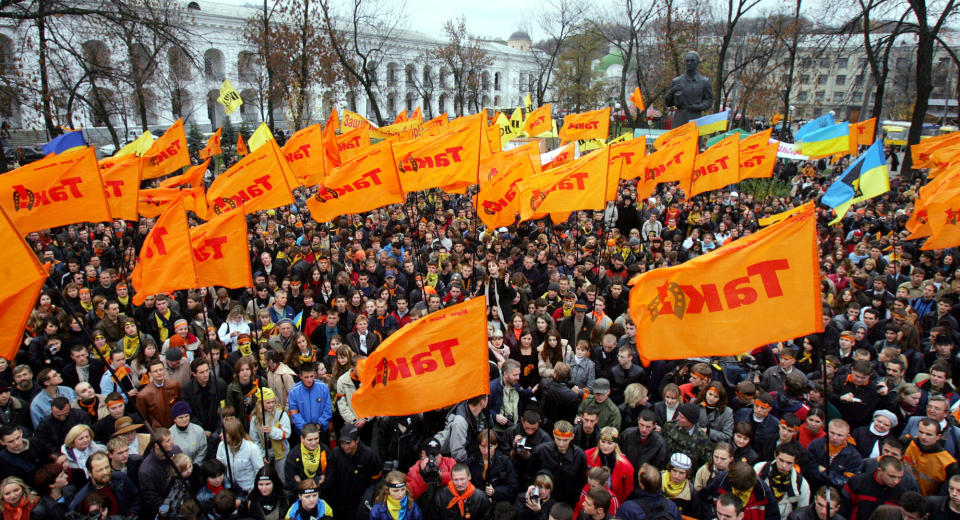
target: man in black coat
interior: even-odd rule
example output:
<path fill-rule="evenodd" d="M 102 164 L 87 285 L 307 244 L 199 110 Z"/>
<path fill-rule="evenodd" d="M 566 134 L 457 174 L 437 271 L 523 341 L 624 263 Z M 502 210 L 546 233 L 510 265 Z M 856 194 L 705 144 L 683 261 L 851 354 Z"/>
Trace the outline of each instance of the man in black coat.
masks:
<path fill-rule="evenodd" d="M 572 444 L 574 433 L 573 425 L 566 421 L 558 421 L 554 426 L 552 443 L 542 445 L 536 448 L 533 455 L 535 469 L 534 474 L 542 470 L 548 470 L 554 477 L 554 495 L 557 500 L 569 504 L 575 504 L 586 481 L 586 458 L 583 450 Z"/>
<path fill-rule="evenodd" d="M 635 468 L 641 467 L 645 462 L 659 468 L 663 467 L 667 459 L 667 453 L 666 444 L 660 433 L 656 431 L 657 419 L 656 413 L 651 410 L 642 410 L 638 416 L 637 425 L 625 429 L 620 437 L 620 446 L 627 458 Z"/>
<path fill-rule="evenodd" d="M 381 464 L 378 456 L 359 440 L 359 430 L 352 424 L 347 424 L 341 430 L 338 438 L 339 446 L 331 452 L 322 488 L 323 495 L 333 511 L 335 520 L 353 520 L 364 493 L 371 486 L 381 477 Z"/>
<path fill-rule="evenodd" d="M 90 415 L 83 410 L 71 407 L 69 400 L 65 397 L 60 396 L 53 399 L 51 403 L 51 413 L 39 423 L 35 435 L 47 445 L 53 447 L 58 447 L 62 445 L 69 430 L 79 424 L 90 424 Z"/>
<path fill-rule="evenodd" d="M 471 481 L 471 474 L 469 468 L 463 464 L 457 464 L 451 470 L 451 478 L 450 485 L 442 488 L 436 493 L 434 503 L 435 513 L 432 517 L 440 520 L 483 519 L 490 518 L 491 510 L 491 504 L 483 490 L 476 489 Z"/>

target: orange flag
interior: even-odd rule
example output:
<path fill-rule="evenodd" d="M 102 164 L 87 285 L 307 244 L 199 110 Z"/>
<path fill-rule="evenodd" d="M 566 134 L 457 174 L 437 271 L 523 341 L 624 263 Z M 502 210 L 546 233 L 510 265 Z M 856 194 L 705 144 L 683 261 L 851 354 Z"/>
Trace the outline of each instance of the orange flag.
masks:
<path fill-rule="evenodd" d="M 390 142 L 384 141 L 366 149 L 358 156 L 330 172 L 325 178 L 317 193 L 306 201 L 313 218 L 319 222 L 328 222 L 340 216 L 365 212 L 390 204 L 402 203 L 404 199 Z"/>
<path fill-rule="evenodd" d="M 393 123 L 394 124 L 395 124 L 407 121 L 407 116 L 406 109 L 404 109 L 399 113 L 398 113 Z"/>
<path fill-rule="evenodd" d="M 349 131 L 338 136 L 337 139 L 337 144 L 342 162 L 349 161 L 361 153 L 366 147 L 370 146 L 370 136 L 369 127 L 364 126 Z"/>
<path fill-rule="evenodd" d="M 925 250 L 945 249 L 960 246 L 960 184 L 940 190 L 924 204 L 927 215 L 927 222 L 931 231 L 930 236 L 920 249 Z"/>
<path fill-rule="evenodd" d="M 130 221 L 137 221 L 139 215 L 138 210 L 139 190 L 141 170 L 145 159 L 138 157 L 134 154 L 129 154 L 115 159 L 110 166 L 100 171 L 102 183 L 104 187 L 110 215 L 112 219 L 120 219 Z"/>
<path fill-rule="evenodd" d="M 491 180 L 480 185 L 479 191 L 475 198 L 475 206 L 479 217 L 488 228 L 492 229 L 513 224 L 515 222 L 518 209 L 517 198 L 517 186 L 523 179 L 531 177 L 536 173 L 529 155 L 515 156 L 515 161 L 500 172 Z"/>
<path fill-rule="evenodd" d="M 772 118 L 771 116 L 770 123 L 771 125 L 775 125 L 783 119 L 782 115 L 780 113 L 776 113 Z"/>
<path fill-rule="evenodd" d="M 297 180 L 297 186 L 302 185 L 308 187 L 314 186 L 322 182 L 327 165 L 324 152 L 325 148 L 323 134 L 329 131 L 332 135 L 331 125 L 327 125 L 327 130 L 321 130 L 320 124 L 314 124 L 295 132 L 280 150 L 287 164 L 292 171 Z"/>
<path fill-rule="evenodd" d="M 449 123 L 448 117 L 446 113 L 444 113 L 433 119 L 427 121 L 422 124 L 422 128 L 425 135 L 432 135 L 436 132 L 442 131 Z"/>
<path fill-rule="evenodd" d="M 905 240 L 913 240 L 931 235 L 932 230 L 927 207 L 927 203 L 937 197 L 940 193 L 954 189 L 960 185 L 960 168 L 945 175 L 936 177 L 920 188 L 918 192 L 919 197 L 914 202 L 913 213 L 904 226 L 912 233 Z"/>
<path fill-rule="evenodd" d="M 208 222 L 190 229 L 192 248 L 196 262 L 198 275 L 198 286 L 222 286 L 230 288 L 253 287 L 253 283 L 249 258 L 246 217 L 242 211 L 232 210 L 224 214 L 215 217 Z"/>
<path fill-rule="evenodd" d="M 396 158 L 401 184 L 405 193 L 439 187 L 449 191 L 476 184 L 479 166 L 481 141 L 486 141 L 483 119 L 474 118 L 470 124 L 451 125 L 450 131 L 434 137 L 426 136 L 412 141 L 393 143 L 393 154 Z"/>
<path fill-rule="evenodd" d="M 593 139 L 598 139 L 607 140 L 609 136 L 610 106 L 603 109 L 564 116 L 563 125 L 559 132 L 560 139 L 564 142 L 569 141 Z"/>
<path fill-rule="evenodd" d="M 930 156 L 935 150 L 952 146 L 960 143 L 960 131 L 950 133 L 924 139 L 915 145 L 910 146 L 910 151 L 914 168 L 928 168 L 932 165 L 930 160 Z"/>
<path fill-rule="evenodd" d="M 23 333 L 27 321 L 35 306 L 48 274 L 4 210 L 0 210 L 0 241 L 6 245 L 0 252 L 0 356 L 12 363 L 23 342 Z"/>
<path fill-rule="evenodd" d="M 147 160 L 143 168 L 142 179 L 152 179 L 164 176 L 190 164 L 190 158 L 182 119 L 178 119 L 161 137 L 154 141 L 152 147 L 143 155 Z"/>
<path fill-rule="evenodd" d="M 25 234 L 45 229 L 81 222 L 102 222 L 111 220 L 94 148 L 88 147 L 82 149 L 57 155 L 49 155 L 37 161 L 0 175 L 0 204 L 19 231 Z"/>
<path fill-rule="evenodd" d="M 247 155 L 249 152 L 247 147 L 243 140 L 242 135 L 239 131 L 237 137 L 237 144 L 236 146 L 237 150 L 237 154 L 242 157 Z"/>
<path fill-rule="evenodd" d="M 215 133 L 208 138 L 205 146 L 199 153 L 199 157 L 202 159 L 207 159 L 217 155 L 221 155 L 222 153 L 221 145 L 222 127 L 219 127 Z"/>
<path fill-rule="evenodd" d="M 570 163 L 551 170 L 545 171 L 522 182 L 519 187 L 519 208 L 521 220 L 528 220 L 544 213 L 558 213 L 590 209 L 602 209 L 605 205 L 607 171 L 609 166 L 610 149 L 605 147 Z"/>
<path fill-rule="evenodd" d="M 327 126 L 322 132 L 322 141 L 323 159 L 327 170 L 338 167 L 342 162 L 339 151 L 337 135 L 332 126 Z M 369 132 L 369 128 L 366 130 Z"/>
<path fill-rule="evenodd" d="M 420 105 L 418 105 L 414 111 L 414 112 L 410 118 L 410 119 L 422 122 L 423 120 L 422 110 Z"/>
<path fill-rule="evenodd" d="M 333 131 L 336 132 L 340 130 L 340 122 L 337 110 L 336 108 L 333 108 L 324 128 L 333 126 Z"/>
<path fill-rule="evenodd" d="M 689 185 L 685 191 L 690 198 L 705 192 L 720 189 L 731 184 L 736 184 L 739 180 L 739 150 L 740 146 L 739 133 L 734 133 L 715 144 L 703 152 L 697 155 Z"/>
<path fill-rule="evenodd" d="M 576 142 L 571 142 L 562 146 L 559 152 L 554 154 L 550 161 L 544 162 L 544 156 L 548 156 L 557 150 L 555 150 L 541 155 L 541 171 L 545 171 L 562 165 L 570 162 L 575 159 L 576 151 Z"/>
<path fill-rule="evenodd" d="M 539 107 L 526 117 L 523 127 L 523 131 L 527 133 L 529 137 L 535 137 L 543 133 L 548 132 L 552 129 L 552 122 L 551 105 L 548 103 Z M 499 125 L 496 125 L 498 132 L 497 138 L 499 141 Z"/>
<path fill-rule="evenodd" d="M 491 155 L 502 151 L 502 146 L 500 136 L 500 128 L 497 122 L 489 125 L 485 125 L 486 130 L 485 133 L 485 137 L 488 143 L 488 146 L 491 151 Z"/>
<path fill-rule="evenodd" d="M 529 157 L 535 172 L 541 172 L 540 164 L 539 141 L 531 141 L 506 151 L 500 152 L 493 154 L 489 157 L 480 160 L 479 184 L 481 188 L 504 171 L 522 156 Z"/>
<path fill-rule="evenodd" d="M 778 142 L 770 143 L 770 137 L 773 129 L 769 129 L 740 140 L 740 180 L 751 178 L 763 178 L 772 177 L 776 159 L 776 153 L 778 149 Z"/>
<path fill-rule="evenodd" d="M 642 136 L 610 145 L 610 161 L 608 173 L 606 193 L 605 197 L 607 201 L 616 200 L 617 190 L 621 179 L 633 179 L 643 174 L 646 154 L 646 137 Z"/>
<path fill-rule="evenodd" d="M 404 416 L 442 408 L 478 395 L 486 395 L 489 391 L 489 379 L 487 343 L 486 297 L 477 297 L 430 314 L 405 326 L 389 337 L 365 360 L 359 361 L 357 369 L 361 384 L 352 399 L 353 410 L 360 417 L 389 416 Z"/>
<path fill-rule="evenodd" d="M 284 159 L 281 159 L 281 153 L 275 140 L 271 139 L 239 161 L 215 180 L 207 190 L 208 215 L 220 214 L 242 205 L 244 213 L 249 214 L 261 210 L 267 210 L 294 203 L 291 187 L 291 180 L 294 184 L 298 181 Z"/>
<path fill-rule="evenodd" d="M 699 135 L 695 121 L 691 121 L 687 123 L 672 129 L 658 137 L 654 143 L 654 147 L 658 150 L 677 142 L 693 137 L 698 139 Z"/>
<path fill-rule="evenodd" d="M 194 213 L 203 220 L 209 216 L 204 189 L 200 188 L 160 188 L 139 190 L 138 199 L 138 211 L 141 216 L 152 218 L 159 216 L 172 203 L 182 199 L 185 209 Z"/>
<path fill-rule="evenodd" d="M 677 141 L 666 147 L 657 150 L 646 157 L 644 168 L 644 175 L 637 181 L 637 194 L 639 199 L 645 199 L 653 193 L 657 185 L 661 183 L 678 181 L 685 187 L 692 173 L 697 153 L 698 136 L 694 135 Z"/>
<path fill-rule="evenodd" d="M 692 357 L 738 355 L 768 343 L 788 340 L 823 330 L 815 212 L 813 204 L 809 202 L 804 210 L 780 222 L 677 266 L 653 270 L 635 277 L 631 282 L 629 313 L 635 324 L 638 351 L 644 363 L 661 359 L 683 359 Z M 781 316 L 786 305 L 790 308 L 790 319 L 771 320 L 771 316 Z M 737 331 L 729 334 L 717 334 L 717 331 Z"/>
<path fill-rule="evenodd" d="M 630 96 L 630 100 L 634 103 L 640 113 L 645 111 L 645 107 L 643 99 L 640 88 L 638 85 Z"/>
<path fill-rule="evenodd" d="M 185 173 L 165 179 L 159 183 L 158 188 L 174 188 L 188 185 L 195 188 L 204 187 L 203 179 L 208 169 L 210 160 L 208 157 L 203 163 L 191 167 Z"/>
<path fill-rule="evenodd" d="M 136 293 L 132 298 L 134 305 L 142 305 L 147 295 L 188 288 L 198 287 L 197 268 L 190 237 L 185 207 L 181 198 L 168 205 L 146 237 L 140 252 L 138 261 L 132 273 L 131 280 Z"/>
<path fill-rule="evenodd" d="M 869 146 L 875 142 L 875 132 L 877 120 L 876 117 L 857 123 L 857 127 L 856 132 L 858 145 Z M 853 134 L 853 128 L 851 128 L 851 134 Z"/>

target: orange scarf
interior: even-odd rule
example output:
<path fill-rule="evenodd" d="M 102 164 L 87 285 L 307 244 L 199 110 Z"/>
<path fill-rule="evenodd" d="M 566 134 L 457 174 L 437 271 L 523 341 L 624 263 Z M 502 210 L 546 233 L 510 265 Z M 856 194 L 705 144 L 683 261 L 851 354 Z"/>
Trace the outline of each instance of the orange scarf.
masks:
<path fill-rule="evenodd" d="M 30 516 L 30 508 L 26 496 L 22 496 L 20 501 L 16 506 L 12 506 L 8 503 L 4 501 L 4 518 L 11 518 L 14 520 L 27 520 Z M 472 493 L 472 484 L 470 490 Z M 462 505 L 461 510 L 462 512 Z"/>
<path fill-rule="evenodd" d="M 460 495 L 455 488 L 452 481 L 450 481 L 447 486 L 453 497 L 445 508 L 447 509 L 451 509 L 455 503 L 459 507 L 460 517 L 467 518 L 465 511 L 465 503 L 472 495 L 475 491 L 475 487 L 472 483 L 468 483 L 467 489 Z"/>

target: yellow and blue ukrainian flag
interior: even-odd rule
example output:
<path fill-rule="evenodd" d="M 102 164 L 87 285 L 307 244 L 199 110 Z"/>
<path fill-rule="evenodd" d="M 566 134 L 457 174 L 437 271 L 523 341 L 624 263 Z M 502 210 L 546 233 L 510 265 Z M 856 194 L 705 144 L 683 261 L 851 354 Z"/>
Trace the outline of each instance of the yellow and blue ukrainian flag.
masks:
<path fill-rule="evenodd" d="M 704 116 L 695 120 L 698 133 L 701 136 L 727 130 L 728 126 L 729 110 L 724 111 Z"/>
<path fill-rule="evenodd" d="M 846 152 L 850 149 L 849 138 L 850 128 L 849 121 L 837 124 L 808 133 L 804 136 L 802 141 L 798 141 L 800 144 L 799 152 L 804 155 L 815 157 L 827 156 L 839 153 Z"/>
<path fill-rule="evenodd" d="M 805 136 L 810 133 L 836 124 L 835 123 L 833 114 L 828 113 L 804 124 L 794 135 L 795 144 L 803 141 Z"/>
<path fill-rule="evenodd" d="M 840 220 L 854 203 L 873 198 L 890 190 L 888 170 L 881 140 L 877 140 L 846 169 L 841 176 L 833 182 L 821 199 L 822 204 L 833 207 L 838 216 L 830 224 Z"/>
<path fill-rule="evenodd" d="M 88 146 L 81 131 L 77 130 L 61 134 L 42 146 L 43 153 L 46 155 L 53 154 L 57 155 L 63 153 L 79 149 Z"/>

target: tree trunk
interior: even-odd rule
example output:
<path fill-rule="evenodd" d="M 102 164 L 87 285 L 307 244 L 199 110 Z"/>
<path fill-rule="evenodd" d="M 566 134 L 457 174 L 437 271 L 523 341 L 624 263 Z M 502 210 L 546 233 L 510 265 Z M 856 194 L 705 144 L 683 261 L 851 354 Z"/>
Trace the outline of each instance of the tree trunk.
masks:
<path fill-rule="evenodd" d="M 37 20 L 38 40 L 38 60 L 40 79 L 41 108 L 47 133 L 48 140 L 59 134 L 58 130 L 53 121 L 50 100 L 49 78 L 47 68 L 47 57 L 46 14 L 47 0 L 40 0 L 38 3 L 38 16 Z"/>
<path fill-rule="evenodd" d="M 782 123 L 780 136 L 782 140 L 787 133 L 787 128 L 790 116 L 790 100 L 791 88 L 794 78 L 798 45 L 800 37 L 800 30 L 799 23 L 802 0 L 796 0 L 792 39 L 789 51 L 789 66 L 785 94 L 783 97 L 784 105 L 784 117 Z"/>
<path fill-rule="evenodd" d="M 267 0 L 264 0 L 263 9 L 263 59 L 267 74 L 267 113 L 268 124 L 271 130 L 275 131 L 274 111 L 274 84 L 271 54 L 271 47 L 269 21 Z"/>

